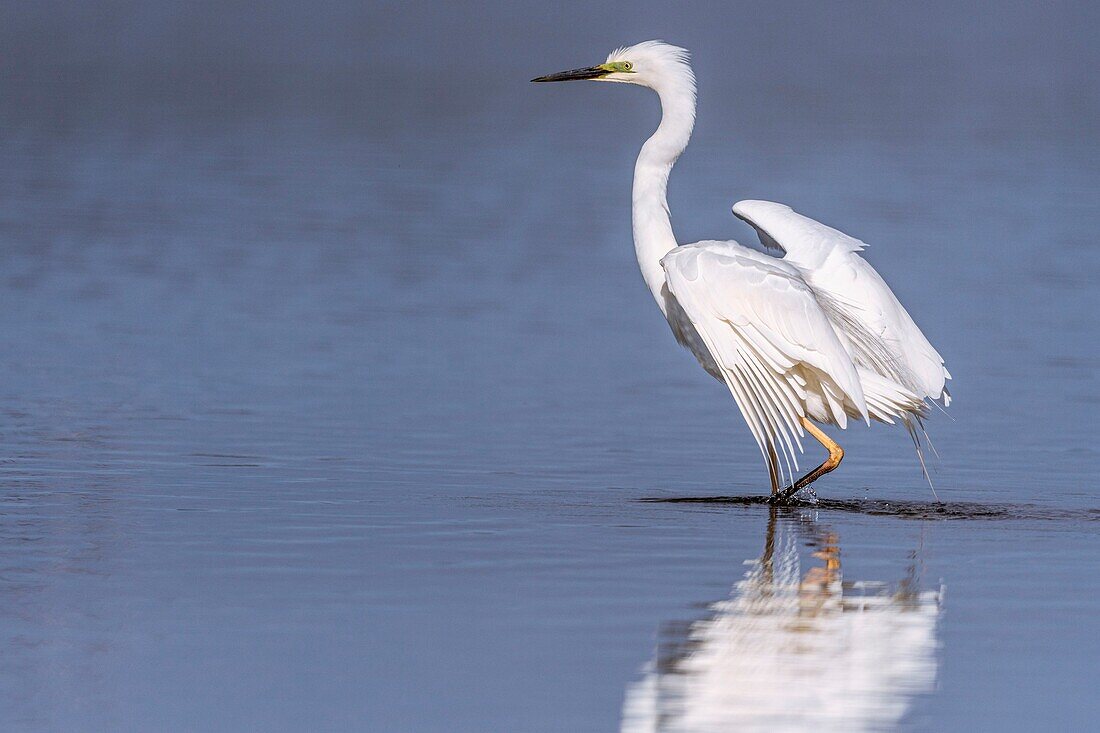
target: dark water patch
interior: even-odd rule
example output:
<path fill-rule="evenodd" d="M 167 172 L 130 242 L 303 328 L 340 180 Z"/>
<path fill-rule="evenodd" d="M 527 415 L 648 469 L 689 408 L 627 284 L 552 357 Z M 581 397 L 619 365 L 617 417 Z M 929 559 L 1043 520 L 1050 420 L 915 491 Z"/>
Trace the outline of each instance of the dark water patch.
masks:
<path fill-rule="evenodd" d="M 777 508 L 781 510 L 810 508 L 876 516 L 886 516 L 908 519 L 994 520 L 1100 521 L 1100 508 L 1074 510 L 1050 508 L 1032 504 L 987 504 L 975 502 L 938 502 L 841 499 L 792 499 Z M 771 505 L 770 498 L 765 496 L 735 496 L 700 497 L 647 497 L 637 500 L 642 503 L 736 505 L 740 506 Z"/>
<path fill-rule="evenodd" d="M 215 453 L 196 452 L 188 455 L 194 457 L 224 459 L 258 459 L 260 456 L 227 453 Z"/>

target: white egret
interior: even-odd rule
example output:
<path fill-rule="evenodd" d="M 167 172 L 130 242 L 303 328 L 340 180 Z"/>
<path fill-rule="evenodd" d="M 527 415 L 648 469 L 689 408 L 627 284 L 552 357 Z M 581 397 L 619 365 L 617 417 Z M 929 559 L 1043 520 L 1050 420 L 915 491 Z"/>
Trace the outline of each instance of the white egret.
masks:
<path fill-rule="evenodd" d="M 781 260 L 730 241 L 705 241 L 679 246 L 672 230 L 666 192 L 670 170 L 688 144 L 695 123 L 696 85 L 687 50 L 658 41 L 649 41 L 613 51 L 602 64 L 536 78 L 535 82 L 587 80 L 636 84 L 656 91 L 662 107 L 661 124 L 643 146 L 636 162 L 633 186 L 633 238 L 642 275 L 678 341 L 693 353 L 705 370 L 727 385 L 756 441 L 769 471 L 773 499 L 785 500 L 840 464 L 844 451 L 814 423 L 846 428 L 848 418 L 904 424 L 913 438 L 923 467 L 919 433 L 931 399 L 949 403 L 944 362 L 880 276 L 859 254 L 865 243 L 773 202 L 740 201 L 732 212 L 755 228 L 763 246 L 783 251 Z M 818 467 L 794 481 L 805 430 L 829 450 L 828 458 Z M 792 481 L 781 490 L 784 475 Z"/>

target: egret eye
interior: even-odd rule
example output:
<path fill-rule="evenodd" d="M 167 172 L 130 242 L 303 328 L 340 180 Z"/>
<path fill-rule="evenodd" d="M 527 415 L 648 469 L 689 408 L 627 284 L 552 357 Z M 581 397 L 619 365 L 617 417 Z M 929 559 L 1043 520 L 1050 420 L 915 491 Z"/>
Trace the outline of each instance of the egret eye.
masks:
<path fill-rule="evenodd" d="M 631 62 L 627 61 L 621 63 L 621 67 L 623 71 L 631 71 L 633 66 Z"/>

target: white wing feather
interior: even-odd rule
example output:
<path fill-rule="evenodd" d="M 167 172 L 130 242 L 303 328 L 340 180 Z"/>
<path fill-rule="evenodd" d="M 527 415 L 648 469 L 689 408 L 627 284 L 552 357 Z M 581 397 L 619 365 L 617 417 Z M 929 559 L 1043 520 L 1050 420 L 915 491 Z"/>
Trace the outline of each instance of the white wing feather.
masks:
<path fill-rule="evenodd" d="M 950 375 L 944 366 L 944 361 L 879 274 L 858 254 L 866 245 L 861 241 L 793 211 L 787 206 L 771 202 L 747 200 L 736 203 L 732 212 L 755 228 L 765 246 L 781 248 L 786 254 L 783 260 L 796 267 L 809 286 L 837 307 L 829 315 L 840 330 L 848 336 L 855 364 L 900 384 L 921 398 L 942 399 L 945 405 L 950 404 L 950 394 L 944 386 Z"/>
<path fill-rule="evenodd" d="M 768 465 L 773 465 L 769 448 L 785 456 L 789 475 L 792 462 L 797 469 L 796 446 L 800 452 L 802 429 L 799 418 L 805 415 L 808 389 L 821 394 L 832 414 L 830 420 L 845 428 L 847 414 L 867 420 L 867 408 L 856 368 L 810 288 L 794 267 L 733 242 L 710 241 L 674 248 L 662 261 L 673 308 L 681 309 L 693 325 L 730 390 Z"/>

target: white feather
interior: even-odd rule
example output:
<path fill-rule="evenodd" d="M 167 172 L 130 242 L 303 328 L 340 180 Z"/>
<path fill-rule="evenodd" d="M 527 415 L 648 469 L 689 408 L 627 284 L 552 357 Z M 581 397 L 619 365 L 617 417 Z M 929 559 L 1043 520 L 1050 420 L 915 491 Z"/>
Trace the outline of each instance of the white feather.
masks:
<path fill-rule="evenodd" d="M 712 360 L 736 401 L 766 461 L 771 465 L 768 448 L 774 448 L 797 469 L 797 452 L 801 451 L 799 418 L 807 414 L 807 401 L 795 397 L 805 393 L 805 384 L 819 385 L 820 402 L 828 407 L 809 416 L 820 422 L 845 425 L 847 416 L 867 419 L 867 406 L 856 368 L 814 295 L 797 271 L 781 262 L 732 242 L 708 241 L 676 248 L 662 259 L 669 298 L 675 299 L 676 308 L 686 314 L 699 339 L 684 339 L 688 342 L 701 341 L 706 348 L 699 361 Z"/>

